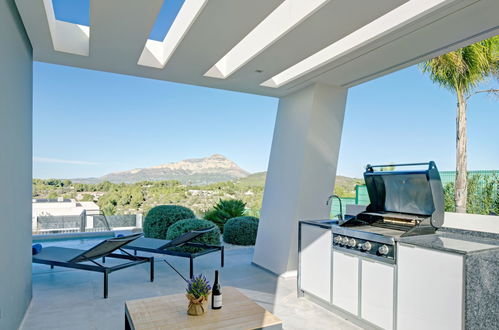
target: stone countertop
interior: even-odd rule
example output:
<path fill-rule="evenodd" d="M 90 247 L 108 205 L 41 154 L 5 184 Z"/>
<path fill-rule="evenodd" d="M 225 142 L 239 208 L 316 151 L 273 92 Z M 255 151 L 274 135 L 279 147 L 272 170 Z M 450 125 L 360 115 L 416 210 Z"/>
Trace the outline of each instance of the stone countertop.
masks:
<path fill-rule="evenodd" d="M 302 220 L 301 219 L 300 224 L 304 224 L 316 226 L 326 229 L 331 229 L 332 225 L 339 223 L 338 222 L 338 220 L 330 219 L 325 219 L 323 220 Z"/>
<path fill-rule="evenodd" d="M 398 242 L 447 252 L 456 253 L 465 255 L 480 252 L 491 250 L 499 250 L 499 239 L 485 238 L 468 235 L 464 233 L 441 231 L 437 231 L 436 234 L 407 237 L 401 237 Z"/>

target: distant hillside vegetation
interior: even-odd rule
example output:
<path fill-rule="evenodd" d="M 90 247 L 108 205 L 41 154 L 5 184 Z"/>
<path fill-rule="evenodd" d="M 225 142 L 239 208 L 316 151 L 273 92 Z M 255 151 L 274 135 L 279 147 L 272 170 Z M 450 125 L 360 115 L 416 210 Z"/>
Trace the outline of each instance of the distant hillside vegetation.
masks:
<path fill-rule="evenodd" d="M 266 172 L 256 172 L 258 173 L 251 174 L 246 177 L 237 180 L 237 182 L 243 185 L 256 186 L 264 186 L 265 184 L 266 176 Z"/>
<path fill-rule="evenodd" d="M 337 176 L 336 179 L 335 190 L 335 194 L 336 194 L 342 197 L 355 197 L 355 185 L 363 185 L 364 183 L 363 179 L 346 177 L 344 176 Z M 236 180 L 236 182 L 243 185 L 256 186 L 264 186 L 266 178 L 266 172 L 259 172 L 250 175 L 244 178 Z"/>
<path fill-rule="evenodd" d="M 355 197 L 355 186 L 358 185 L 362 185 L 364 184 L 364 180 L 359 178 L 353 178 L 342 176 L 337 176 L 336 178 L 335 189 L 335 194 L 336 194 L 341 197 Z"/>
<path fill-rule="evenodd" d="M 146 214 L 153 206 L 168 204 L 182 205 L 193 209 L 197 215 L 201 216 L 221 199 L 239 199 L 246 203 L 247 213 L 253 215 L 258 215 L 261 208 L 266 177 L 266 172 L 261 172 L 250 174 L 232 161 L 221 155 L 213 155 L 205 158 L 189 159 L 174 163 L 170 163 L 157 166 L 112 173 L 106 175 L 99 178 L 93 178 L 66 180 L 58 179 L 33 179 L 33 198 L 56 198 L 61 197 L 75 199 L 79 201 L 95 201 L 106 215 L 119 214 L 132 214 L 139 213 Z M 341 197 L 355 197 L 355 186 L 363 183 L 362 179 L 337 176 L 336 181 L 335 193 Z"/>

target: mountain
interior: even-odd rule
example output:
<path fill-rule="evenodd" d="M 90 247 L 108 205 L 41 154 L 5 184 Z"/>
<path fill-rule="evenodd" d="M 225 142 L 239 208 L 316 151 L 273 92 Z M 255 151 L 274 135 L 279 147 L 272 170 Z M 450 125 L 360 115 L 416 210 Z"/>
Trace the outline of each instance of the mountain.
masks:
<path fill-rule="evenodd" d="M 250 174 L 241 168 L 235 163 L 222 155 L 215 154 L 209 157 L 183 160 L 179 162 L 164 164 L 152 167 L 135 169 L 121 172 L 110 173 L 99 178 L 94 178 L 72 179 L 73 182 L 82 183 L 95 183 L 105 181 L 109 181 L 115 183 L 133 183 L 143 181 L 152 181 L 177 180 L 185 184 L 200 185 L 232 180 L 246 177 Z"/>
<path fill-rule="evenodd" d="M 143 181 L 154 181 L 175 180 L 179 181 L 183 184 L 194 185 L 204 185 L 218 182 L 233 181 L 244 186 L 264 186 L 267 172 L 260 172 L 251 174 L 240 167 L 235 163 L 222 155 L 215 154 L 204 158 L 188 159 L 173 163 L 169 163 L 152 167 L 135 169 L 126 171 L 110 173 L 99 178 L 84 178 L 70 179 L 76 183 L 82 183 L 93 184 L 105 181 L 109 181 L 113 183 L 133 183 Z M 362 179 L 352 178 L 337 175 L 336 179 L 335 192 L 342 196 L 355 196 L 355 185 L 360 185 L 364 184 Z"/>

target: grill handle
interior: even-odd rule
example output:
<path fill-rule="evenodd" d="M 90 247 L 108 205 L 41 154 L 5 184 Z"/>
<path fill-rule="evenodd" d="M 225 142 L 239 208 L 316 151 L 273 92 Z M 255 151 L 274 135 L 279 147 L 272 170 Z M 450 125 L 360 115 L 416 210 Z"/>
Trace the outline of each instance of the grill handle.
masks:
<path fill-rule="evenodd" d="M 391 167 L 412 166 L 417 166 L 428 165 L 428 169 L 431 169 L 436 167 L 434 160 L 429 162 L 417 163 L 396 164 L 376 165 L 372 165 L 368 164 L 366 167 L 366 171 L 373 172 L 374 170 L 372 169 L 376 168 Z"/>

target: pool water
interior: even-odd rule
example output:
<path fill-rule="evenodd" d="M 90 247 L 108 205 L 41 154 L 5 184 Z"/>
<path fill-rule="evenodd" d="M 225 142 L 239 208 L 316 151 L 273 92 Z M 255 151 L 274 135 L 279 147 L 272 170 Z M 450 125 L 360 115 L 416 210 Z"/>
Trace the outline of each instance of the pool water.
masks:
<path fill-rule="evenodd" d="M 41 244 L 42 248 L 47 247 L 53 246 L 71 248 L 84 249 L 88 249 L 96 245 L 106 239 L 113 237 L 114 236 L 100 236 L 96 237 L 73 238 L 59 239 L 52 239 L 46 240 L 42 239 L 38 240 L 33 240 L 33 244 Z"/>

